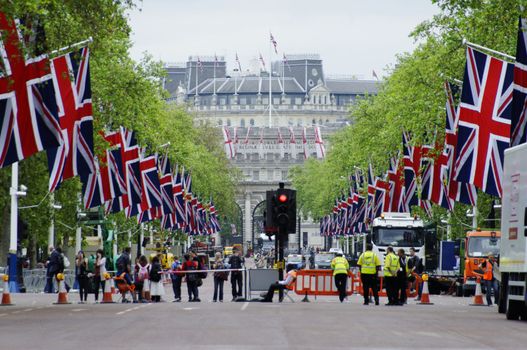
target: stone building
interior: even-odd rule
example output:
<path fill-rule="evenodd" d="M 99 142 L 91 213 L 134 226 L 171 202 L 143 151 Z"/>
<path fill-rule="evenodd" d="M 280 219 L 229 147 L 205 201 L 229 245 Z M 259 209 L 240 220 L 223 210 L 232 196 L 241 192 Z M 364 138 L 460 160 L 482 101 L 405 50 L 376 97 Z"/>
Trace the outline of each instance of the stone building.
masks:
<path fill-rule="evenodd" d="M 242 239 L 245 248 L 255 244 L 261 232 L 262 213 L 265 206 L 265 191 L 277 188 L 278 182 L 285 182 L 287 188 L 291 185 L 287 174 L 292 166 L 304 164 L 305 156 L 316 157 L 314 129 L 319 127 L 322 139 L 327 141 L 327 136 L 350 123 L 349 107 L 356 99 L 368 94 L 377 94 L 377 81 L 359 80 L 352 77 L 331 77 L 324 74 L 322 60 L 315 54 L 287 56 L 287 62 L 279 61 L 272 63 L 273 73 L 248 71 L 240 72 L 238 68 L 228 72 L 224 57 L 191 56 L 186 63 L 166 65 L 167 75 L 164 86 L 170 94 L 169 102 L 186 105 L 198 125 L 208 124 L 228 129 L 236 154 L 231 158 L 232 165 L 241 169 L 245 178 L 239 185 L 237 201 L 242 219 Z M 318 222 L 302 220 L 296 235 L 290 235 L 289 246 L 292 250 L 302 246 L 322 247 L 323 241 L 318 232 Z M 291 144 L 292 134 L 296 142 Z M 306 143 L 302 143 L 304 132 Z M 281 134 L 283 142 L 278 141 Z"/>

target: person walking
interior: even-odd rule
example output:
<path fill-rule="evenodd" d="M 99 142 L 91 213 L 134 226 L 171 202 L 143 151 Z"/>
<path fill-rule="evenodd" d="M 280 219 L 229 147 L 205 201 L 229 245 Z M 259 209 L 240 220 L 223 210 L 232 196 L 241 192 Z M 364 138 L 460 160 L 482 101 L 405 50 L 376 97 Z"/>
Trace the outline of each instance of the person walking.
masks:
<path fill-rule="evenodd" d="M 397 286 L 398 304 L 402 305 L 406 304 L 407 300 L 408 277 L 407 260 L 404 249 L 400 248 L 398 251 L 399 264 L 399 268 L 397 271 Z"/>
<path fill-rule="evenodd" d="M 146 256 L 142 255 L 139 258 L 135 268 L 136 272 L 135 281 L 135 291 L 138 297 L 141 302 L 147 302 L 151 301 L 150 298 L 150 282 L 149 275 L 150 265 Z"/>
<path fill-rule="evenodd" d="M 363 305 L 369 305 L 369 290 L 372 290 L 375 302 L 375 305 L 379 305 L 378 284 L 377 274 L 380 270 L 381 264 L 377 255 L 372 251 L 373 247 L 371 243 L 367 243 L 366 246 L 366 251 L 361 254 L 356 265 L 360 266 L 361 279 L 363 287 L 363 291 L 364 301 Z"/>
<path fill-rule="evenodd" d="M 410 256 L 408 259 L 407 264 L 409 272 L 409 276 L 410 274 L 412 279 L 413 277 L 415 280 L 413 284 L 414 288 L 418 288 L 418 296 L 415 300 L 420 302 L 421 299 L 423 284 L 421 277 L 424 271 L 424 267 L 422 259 L 418 256 L 416 254 L 415 248 L 411 247 L 410 250 Z M 413 275 L 418 275 L 419 277 L 418 279 Z"/>
<path fill-rule="evenodd" d="M 174 256 L 173 258 L 173 262 L 171 266 L 171 274 L 170 274 L 174 296 L 174 298 L 173 302 L 180 302 L 181 300 L 181 290 L 182 276 L 180 270 L 181 272 L 181 265 L 182 265 L 178 257 Z"/>
<path fill-rule="evenodd" d="M 57 273 L 59 273 L 60 265 L 60 254 L 53 246 L 49 246 L 49 256 L 46 262 L 46 285 L 44 291 L 46 293 L 54 293 L 54 278 Z"/>
<path fill-rule="evenodd" d="M 387 306 L 398 305 L 397 288 L 397 272 L 399 269 L 399 259 L 394 253 L 393 247 L 389 246 L 387 249 L 387 254 L 385 258 L 384 265 L 384 279 L 388 301 Z"/>
<path fill-rule="evenodd" d="M 232 271 L 231 274 L 232 301 L 236 301 L 238 299 L 242 297 L 243 278 L 242 271 Z M 231 269 L 242 269 L 244 263 L 243 259 L 240 255 L 239 249 L 234 249 L 233 254 L 229 259 L 228 263 Z"/>
<path fill-rule="evenodd" d="M 95 268 L 94 277 L 94 291 L 95 303 L 98 303 L 99 288 L 102 288 L 102 291 L 104 291 L 105 282 L 104 277 L 106 270 L 106 259 L 104 256 L 104 252 L 102 249 L 98 249 L 96 252 Z"/>
<path fill-rule="evenodd" d="M 214 287 L 213 302 L 220 301 L 218 302 L 223 302 L 223 288 L 225 280 L 228 280 L 229 271 L 221 271 L 225 270 L 225 266 L 223 262 L 222 256 L 220 252 L 216 252 L 214 261 L 213 265 L 213 269 L 218 271 L 214 271 Z"/>
<path fill-rule="evenodd" d="M 162 269 L 158 255 L 152 258 L 152 262 L 149 273 L 150 283 L 150 291 L 152 302 L 156 303 L 161 301 L 161 296 L 165 294 L 164 288 L 162 280 Z"/>
<path fill-rule="evenodd" d="M 189 300 L 189 302 L 200 302 L 199 296 L 199 292 L 197 284 L 198 284 L 199 278 L 198 273 L 190 271 L 197 271 L 199 266 L 197 262 L 193 260 L 190 254 L 185 254 L 184 257 L 185 261 L 182 265 L 182 270 L 191 272 L 185 274 L 185 275 Z"/>
<path fill-rule="evenodd" d="M 336 257 L 331 261 L 331 269 L 333 270 L 333 274 L 336 287 L 339 292 L 339 299 L 341 303 L 346 299 L 346 293 L 347 283 L 349 268 L 349 264 L 347 260 L 343 257 L 343 253 L 340 251 L 336 253 Z"/>
<path fill-rule="evenodd" d="M 79 304 L 83 304 L 87 302 L 87 297 L 89 289 L 89 281 L 87 265 L 87 261 L 82 250 L 78 252 L 75 263 L 76 265 L 76 271 L 77 273 L 76 278 L 78 282 L 79 286 L 79 295 L 80 299 Z"/>
<path fill-rule="evenodd" d="M 497 280 L 494 276 L 494 269 L 497 268 L 497 263 L 495 258 L 493 254 L 489 253 L 488 257 L 488 261 L 484 261 L 480 266 L 484 272 L 483 276 L 483 280 L 485 287 L 485 292 L 487 304 L 488 306 L 492 306 L 491 289 L 494 294 L 494 303 L 498 306 L 499 289 Z"/>

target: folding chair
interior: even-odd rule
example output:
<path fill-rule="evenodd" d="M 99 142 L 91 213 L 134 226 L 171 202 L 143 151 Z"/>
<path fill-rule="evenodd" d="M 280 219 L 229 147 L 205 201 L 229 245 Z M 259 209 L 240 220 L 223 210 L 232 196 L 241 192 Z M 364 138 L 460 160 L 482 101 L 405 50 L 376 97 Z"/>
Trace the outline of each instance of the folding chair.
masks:
<path fill-rule="evenodd" d="M 124 273 L 119 276 L 115 276 L 114 278 L 115 284 L 120 293 L 120 297 L 119 301 L 122 301 L 123 297 L 123 294 L 125 297 L 127 292 L 130 292 L 133 300 L 133 294 L 135 290 L 135 285 L 129 285 L 125 279 L 124 277 Z"/>

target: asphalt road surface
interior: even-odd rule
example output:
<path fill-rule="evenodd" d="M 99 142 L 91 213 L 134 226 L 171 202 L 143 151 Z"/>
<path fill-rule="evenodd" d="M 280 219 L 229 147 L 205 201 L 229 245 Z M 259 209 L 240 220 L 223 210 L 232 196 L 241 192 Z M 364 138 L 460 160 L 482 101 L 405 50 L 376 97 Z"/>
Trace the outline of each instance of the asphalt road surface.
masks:
<path fill-rule="evenodd" d="M 503 315 L 497 313 L 497 307 L 476 307 L 468 306 L 472 299 L 447 296 L 430 296 L 434 305 L 416 305 L 414 301 L 403 307 L 363 306 L 360 296 L 352 296 L 349 303 L 339 303 L 336 297 L 322 297 L 307 303 L 299 302 L 303 297 L 294 295 L 295 303 L 288 300 L 278 304 L 276 296 L 274 304 L 251 302 L 230 302 L 230 284 L 225 285 L 225 303 L 212 303 L 212 279 L 208 277 L 200 291 L 201 303 L 188 303 L 185 297 L 183 303 L 173 303 L 170 285 L 166 286 L 165 302 L 157 304 L 93 304 L 93 295 L 89 296 L 89 304 L 77 305 L 78 293 L 69 293 L 70 305 L 52 305 L 57 295 L 35 294 L 11 294 L 16 306 L 0 307 L 0 349 L 163 349 L 305 349 L 496 349 L 525 349 L 527 342 L 527 322 L 507 321 Z M 183 284 L 183 296 L 187 295 Z"/>

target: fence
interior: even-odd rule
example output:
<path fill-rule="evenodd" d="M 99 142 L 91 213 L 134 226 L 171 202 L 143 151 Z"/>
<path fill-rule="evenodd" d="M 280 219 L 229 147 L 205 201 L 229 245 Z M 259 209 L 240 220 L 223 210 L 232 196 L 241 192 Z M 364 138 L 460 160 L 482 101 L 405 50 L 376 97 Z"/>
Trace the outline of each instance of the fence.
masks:
<path fill-rule="evenodd" d="M 339 293 L 335 285 L 332 270 L 301 270 L 297 272 L 295 292 L 300 295 L 322 295 L 320 296 L 338 295 Z M 346 294 L 349 295 L 353 294 L 354 286 L 354 276 L 352 272 L 348 272 L 348 277 L 346 290 Z"/>

